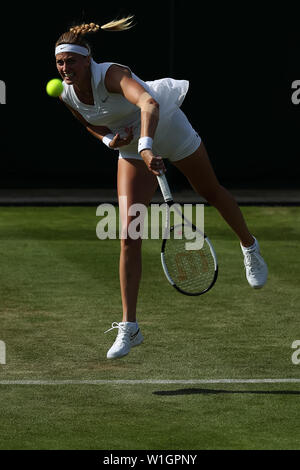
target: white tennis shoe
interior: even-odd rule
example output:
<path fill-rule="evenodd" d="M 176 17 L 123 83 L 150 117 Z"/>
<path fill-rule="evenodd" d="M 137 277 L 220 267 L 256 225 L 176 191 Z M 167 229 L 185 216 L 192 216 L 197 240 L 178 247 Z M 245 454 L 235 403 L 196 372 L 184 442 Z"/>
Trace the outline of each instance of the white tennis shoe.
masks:
<path fill-rule="evenodd" d="M 137 323 L 125 322 L 118 323 L 114 322 L 111 328 L 104 333 L 108 333 L 114 329 L 118 329 L 118 334 L 116 339 L 114 343 L 107 353 L 107 359 L 117 359 L 123 357 L 129 353 L 131 348 L 140 345 L 144 339 L 141 333 Z"/>
<path fill-rule="evenodd" d="M 246 277 L 250 286 L 256 289 L 262 288 L 265 284 L 267 280 L 268 274 L 268 267 L 260 253 L 259 243 L 255 238 L 255 243 L 252 247 L 248 248 L 241 246 L 242 251 L 244 255 L 244 263 L 246 271 Z"/>

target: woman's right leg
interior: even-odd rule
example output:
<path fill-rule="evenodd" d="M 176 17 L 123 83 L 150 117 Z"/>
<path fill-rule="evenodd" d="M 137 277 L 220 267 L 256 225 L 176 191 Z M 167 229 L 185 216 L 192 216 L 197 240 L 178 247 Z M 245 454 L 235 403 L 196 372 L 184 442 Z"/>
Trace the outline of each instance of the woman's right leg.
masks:
<path fill-rule="evenodd" d="M 118 186 L 119 208 L 123 234 L 125 238 L 121 240 L 120 267 L 119 266 L 121 292 L 123 309 L 123 322 L 132 322 L 136 321 L 136 307 L 140 280 L 142 269 L 141 253 L 142 239 L 138 238 L 137 240 L 131 239 L 128 233 L 128 228 L 135 217 L 128 214 L 129 208 L 134 204 L 140 204 L 147 208 L 157 188 L 157 179 L 148 169 L 143 161 L 132 159 L 120 159 L 118 166 Z"/>
<path fill-rule="evenodd" d="M 141 208 L 145 214 L 148 206 L 154 194 L 157 187 L 157 179 L 147 168 L 144 162 L 140 160 L 130 159 L 120 159 L 118 165 L 118 188 L 119 206 L 122 229 L 120 260 L 119 270 L 121 293 L 123 312 L 123 318 L 121 323 L 113 324 L 113 328 L 118 328 L 118 335 L 113 345 L 107 353 L 107 359 L 115 359 L 120 358 L 129 353 L 131 347 L 139 345 L 144 340 L 136 321 L 136 310 L 140 280 L 142 271 L 142 252 L 141 254 L 142 241 L 141 237 L 135 239 L 130 236 L 130 225 L 136 217 L 129 215 L 129 209 L 134 204 L 142 204 Z M 140 213 L 136 216 L 140 217 Z"/>

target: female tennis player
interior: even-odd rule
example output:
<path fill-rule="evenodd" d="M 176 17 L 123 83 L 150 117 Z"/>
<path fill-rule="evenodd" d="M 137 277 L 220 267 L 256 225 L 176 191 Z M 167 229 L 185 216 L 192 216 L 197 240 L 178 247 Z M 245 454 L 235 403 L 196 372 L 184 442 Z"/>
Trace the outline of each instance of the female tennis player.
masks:
<path fill-rule="evenodd" d="M 92 59 L 90 47 L 85 38 L 87 33 L 95 33 L 101 30 L 114 31 L 122 31 L 132 27 L 133 16 L 100 26 L 93 23 L 73 27 L 59 38 L 55 46 L 56 66 L 64 82 L 64 90 L 60 98 L 78 120 L 85 126 L 86 130 L 113 150 L 119 149 L 117 186 L 122 227 L 126 234 L 127 228 L 134 218 L 128 215 L 128 207 L 137 203 L 148 206 L 157 188 L 157 176 L 165 169 L 163 158 L 168 158 L 186 177 L 196 192 L 217 209 L 239 239 L 244 257 L 247 281 L 254 288 L 260 288 L 266 283 L 268 272 L 267 266 L 260 254 L 258 242 L 249 231 L 239 207 L 231 194 L 220 185 L 209 160 L 204 144 L 180 108 L 190 85 L 187 81 L 168 78 L 145 83 L 133 73 L 129 67 L 113 63 L 97 63 Z M 118 329 L 117 337 L 106 358 L 113 359 L 127 355 L 132 347 L 141 344 L 143 340 L 136 318 L 136 306 L 142 269 L 141 250 L 142 239 L 134 240 L 129 237 L 121 239 L 120 263 L 119 268 L 123 315 L 122 322 L 112 324 L 111 330 Z"/>

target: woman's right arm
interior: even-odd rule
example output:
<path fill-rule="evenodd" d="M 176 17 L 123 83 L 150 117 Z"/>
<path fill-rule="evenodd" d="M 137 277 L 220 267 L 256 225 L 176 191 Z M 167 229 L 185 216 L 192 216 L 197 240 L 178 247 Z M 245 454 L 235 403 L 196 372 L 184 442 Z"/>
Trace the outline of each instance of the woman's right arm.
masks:
<path fill-rule="evenodd" d="M 95 126 L 87 122 L 80 113 L 73 109 L 73 108 L 63 101 L 61 97 L 59 97 L 62 102 L 66 105 L 76 119 L 85 127 L 87 131 L 102 142 L 104 137 L 110 134 L 112 139 L 109 144 L 109 148 L 116 149 L 122 146 L 128 145 L 132 141 L 133 137 L 133 133 L 132 128 L 130 128 L 126 137 L 122 139 L 118 133 L 114 136 L 112 136 L 112 131 L 108 127 L 104 126 Z"/>
<path fill-rule="evenodd" d="M 103 137 L 106 135 L 111 133 L 110 129 L 104 126 L 94 126 L 89 123 L 84 119 L 80 113 L 79 113 L 66 103 L 63 101 L 61 97 L 59 97 L 60 99 L 66 106 L 71 112 L 76 119 L 85 127 L 87 131 L 91 133 L 93 136 L 102 141 Z"/>

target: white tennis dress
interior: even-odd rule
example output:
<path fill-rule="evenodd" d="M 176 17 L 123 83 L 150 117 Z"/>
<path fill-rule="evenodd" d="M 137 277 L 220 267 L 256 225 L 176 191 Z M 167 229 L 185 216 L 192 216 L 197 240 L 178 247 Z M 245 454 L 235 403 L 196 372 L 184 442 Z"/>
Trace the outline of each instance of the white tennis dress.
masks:
<path fill-rule="evenodd" d="M 138 140 L 140 136 L 141 114 L 140 108 L 132 104 L 120 94 L 109 93 L 105 86 L 105 76 L 108 70 L 114 63 L 108 62 L 99 64 L 91 59 L 92 88 L 94 100 L 94 105 L 83 104 L 78 98 L 72 85 L 68 85 L 63 81 L 64 90 L 61 96 L 63 101 L 81 114 L 86 121 L 95 126 L 107 126 L 113 134 L 119 133 L 122 137 L 127 134 L 126 129 L 133 127 L 134 138 L 129 145 L 122 147 L 119 151 L 119 158 L 129 158 L 142 159 L 138 152 Z M 131 71 L 132 77 L 160 104 L 159 121 L 154 140 L 153 147 L 154 153 L 172 161 L 180 160 L 191 154 L 197 149 L 201 142 L 199 135 L 195 132 L 188 120 L 180 108 L 189 88 L 189 82 L 185 80 L 177 80 L 170 78 L 144 82 Z"/>

